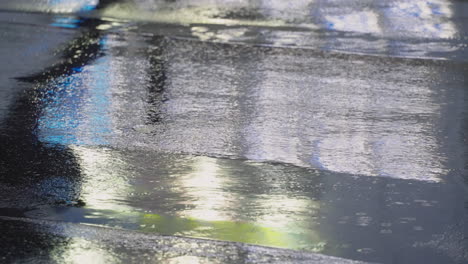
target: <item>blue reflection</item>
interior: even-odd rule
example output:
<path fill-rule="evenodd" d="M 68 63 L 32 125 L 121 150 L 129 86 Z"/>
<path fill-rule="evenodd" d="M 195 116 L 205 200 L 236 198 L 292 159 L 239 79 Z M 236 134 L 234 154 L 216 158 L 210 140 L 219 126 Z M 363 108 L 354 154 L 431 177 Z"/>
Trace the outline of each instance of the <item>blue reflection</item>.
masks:
<path fill-rule="evenodd" d="M 75 24 L 65 24 L 54 23 L 50 24 L 51 26 L 65 28 L 77 28 L 79 27 Z"/>
<path fill-rule="evenodd" d="M 110 102 L 108 93 L 110 88 L 110 78 L 108 77 L 110 64 L 110 58 L 105 56 L 96 60 L 94 64 L 81 67 L 72 68 L 72 73 L 66 76 L 62 76 L 46 84 L 42 93 L 41 102 L 43 106 L 40 117 L 38 118 L 37 133 L 38 137 L 41 142 L 57 145 L 68 145 L 72 144 L 79 145 L 102 145 L 107 144 L 106 136 L 110 134 L 111 130 L 111 124 L 109 114 Z M 107 45 L 105 37 L 100 40 L 101 45 Z"/>
<path fill-rule="evenodd" d="M 77 142 L 76 136 L 72 133 L 66 133 L 77 128 L 79 124 L 79 112 L 80 104 L 84 95 L 84 90 L 78 89 L 76 88 L 82 86 L 82 79 L 76 77 L 76 75 L 70 75 L 72 76 L 61 77 L 52 84 L 52 85 L 56 86 L 51 89 L 44 92 L 41 104 L 45 106 L 38 120 L 38 136 L 40 141 L 55 144 L 72 144 Z"/>
<path fill-rule="evenodd" d="M 82 12 L 88 12 L 93 10 L 96 9 L 96 5 L 85 5 L 79 10 Z"/>
<path fill-rule="evenodd" d="M 72 17 L 55 17 L 54 19 L 54 23 L 51 23 L 50 25 L 55 27 L 66 28 L 70 28 L 74 29 L 75 28 L 79 28 L 81 23 L 83 22 L 83 20 Z"/>
<path fill-rule="evenodd" d="M 72 10 L 79 13 L 82 12 L 88 12 L 96 9 L 98 2 L 97 0 L 83 0 L 79 1 L 63 0 L 53 0 L 50 5 L 57 7 L 64 6 L 62 7 L 67 7 Z M 54 22 L 49 25 L 62 28 L 67 28 L 72 29 L 79 28 L 83 21 L 82 19 L 78 19 L 74 17 L 54 17 Z"/>
<path fill-rule="evenodd" d="M 99 1 L 97 0 L 53 0 L 49 3 L 53 6 L 64 6 L 76 9 L 76 11 L 80 12 L 84 12 L 91 11 L 95 9 Z"/>
<path fill-rule="evenodd" d="M 108 144 L 107 140 L 105 138 L 106 135 L 110 135 L 111 131 L 111 124 L 109 115 L 110 103 L 108 92 L 110 88 L 110 81 L 108 74 L 110 63 L 109 57 L 103 57 L 98 60 L 91 73 L 92 78 L 94 79 L 93 88 L 89 90 L 89 95 L 92 100 L 93 105 L 90 112 L 88 114 L 88 129 L 91 141 L 90 143 L 99 145 Z M 105 43 L 105 40 L 100 41 Z"/>
<path fill-rule="evenodd" d="M 76 67 L 72 68 L 72 70 L 75 74 L 76 73 L 82 72 L 83 68 L 84 67 Z"/>

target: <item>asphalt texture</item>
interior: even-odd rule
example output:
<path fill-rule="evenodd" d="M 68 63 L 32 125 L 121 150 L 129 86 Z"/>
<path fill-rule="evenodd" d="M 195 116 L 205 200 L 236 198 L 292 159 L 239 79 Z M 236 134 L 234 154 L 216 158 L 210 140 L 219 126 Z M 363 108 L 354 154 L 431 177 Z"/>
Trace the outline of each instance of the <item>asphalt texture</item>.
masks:
<path fill-rule="evenodd" d="M 468 263 L 467 95 L 468 57 L 467 46 L 468 4 L 461 1 L 299 1 L 287 4 L 273 1 L 46 1 L 0 3 L 0 26 L 0 184 L 0 259 L 7 263 L 355 263 Z"/>

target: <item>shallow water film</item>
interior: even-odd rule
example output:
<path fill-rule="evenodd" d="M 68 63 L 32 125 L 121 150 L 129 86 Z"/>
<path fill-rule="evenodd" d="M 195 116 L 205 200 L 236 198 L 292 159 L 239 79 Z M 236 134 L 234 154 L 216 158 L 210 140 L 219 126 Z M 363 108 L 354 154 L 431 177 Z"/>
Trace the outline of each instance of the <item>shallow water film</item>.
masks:
<path fill-rule="evenodd" d="M 468 119 L 468 2 L 436 0 L 304 0 L 290 1 L 268 0 L 21 0 L 0 2 L 0 234 L 0 262 L 10 263 L 430 263 L 468 263 Z"/>

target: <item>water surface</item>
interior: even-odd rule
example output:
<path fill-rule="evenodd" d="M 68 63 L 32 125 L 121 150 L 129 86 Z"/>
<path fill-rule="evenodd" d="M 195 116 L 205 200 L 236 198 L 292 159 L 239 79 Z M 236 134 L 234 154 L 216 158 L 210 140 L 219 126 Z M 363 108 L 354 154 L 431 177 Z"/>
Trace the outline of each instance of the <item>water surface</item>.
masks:
<path fill-rule="evenodd" d="M 0 53 L 4 61 L 0 73 L 0 167 L 0 214 L 133 230 L 148 233 L 232 241 L 313 252 L 350 259 L 388 263 L 463 263 L 467 260 L 466 112 L 466 28 L 465 3 L 440 1 L 298 1 L 291 5 L 273 1 L 198 1 L 167 3 L 163 1 L 119 1 L 98 6 L 96 1 L 39 1 L 32 3 L 1 3 L 1 30 Z"/>

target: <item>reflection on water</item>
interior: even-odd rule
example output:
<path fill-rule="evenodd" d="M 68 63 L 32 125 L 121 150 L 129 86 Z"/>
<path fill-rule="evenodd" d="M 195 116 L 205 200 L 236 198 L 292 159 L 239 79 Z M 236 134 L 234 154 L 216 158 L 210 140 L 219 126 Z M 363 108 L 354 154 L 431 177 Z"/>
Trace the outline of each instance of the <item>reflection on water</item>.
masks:
<path fill-rule="evenodd" d="M 142 151 L 121 151 L 82 146 L 73 148 L 79 156 L 85 153 L 95 153 L 88 158 L 94 163 L 82 162 L 84 184 L 81 198 L 88 204 L 83 208 L 44 208 L 30 212 L 27 216 L 138 230 L 152 233 L 209 238 L 312 251 L 349 258 L 386 262 L 396 257 L 407 260 L 430 255 L 436 263 L 463 259 L 465 249 L 463 240 L 458 236 L 466 225 L 462 220 L 465 216 L 464 201 L 457 198 L 459 191 L 451 185 L 385 178 L 359 177 L 347 174 L 328 173 L 291 166 L 195 156 L 165 154 Z M 214 178 L 219 184 L 212 184 Z"/>
<path fill-rule="evenodd" d="M 350 258 L 386 262 L 427 258 L 437 264 L 449 261 L 463 262 L 466 255 L 464 236 L 466 214 L 463 186 L 453 186 L 460 176 L 449 172 L 465 172 L 464 143 L 459 131 L 464 114 L 465 66 L 457 63 L 338 54 L 308 50 L 283 49 L 221 43 L 236 40 L 249 44 L 248 34 L 261 32 L 262 41 L 285 44 L 303 39 L 304 31 L 291 32 L 266 28 L 212 26 L 206 24 L 262 17 L 269 21 L 280 24 L 289 19 L 286 13 L 278 11 L 286 5 L 277 1 L 254 1 L 252 10 L 242 11 L 242 0 L 234 13 L 212 7 L 209 14 L 184 2 L 179 6 L 207 19 L 189 27 L 166 27 L 169 33 L 188 31 L 190 35 L 209 42 L 151 34 L 141 34 L 139 25 L 127 30 L 101 31 L 115 24 L 96 20 L 66 19 L 60 15 L 50 25 L 52 29 L 80 30 L 78 37 L 62 48 L 63 58 L 59 63 L 35 75 L 18 79 L 33 82 L 32 91 L 20 98 L 9 122 L 23 133 L 23 142 L 40 145 L 41 151 L 29 146 L 33 156 L 53 155 L 54 159 L 26 159 L 29 167 L 41 162 L 45 168 L 53 163 L 68 164 L 73 181 L 59 174 L 67 174 L 67 170 L 38 170 L 45 179 L 38 181 L 41 190 L 79 194 L 86 204 L 84 208 L 48 205 L 28 213 L 30 217 L 47 218 L 166 234 L 210 238 L 313 251 Z M 313 41 L 326 50 L 337 46 L 332 30 L 387 35 L 385 12 L 396 12 L 393 27 L 400 27 L 398 19 L 409 15 L 428 24 L 418 37 L 445 38 L 457 34 L 448 25 L 434 26 L 431 15 L 442 16 L 444 21 L 450 19 L 449 7 L 438 2 L 407 6 L 396 1 L 384 7 L 345 13 L 327 6 L 341 1 L 301 1 L 295 6 L 307 22 L 327 25 L 331 29 Z M 398 44 L 395 40 L 380 39 L 386 48 L 392 49 Z M 308 16 L 307 7 L 321 6 L 313 16 Z M 13 162 L 18 165 L 20 151 L 16 150 Z M 81 258 L 99 258 L 107 256 L 90 254 Z M 74 255 L 74 241 L 70 246 L 70 255 Z M 70 195 L 57 195 L 67 202 Z M 9 165 L 9 172 L 19 167 Z M 14 148 L 14 143 L 1 145 Z M 16 117 L 26 115 L 28 121 Z M 104 13 L 114 10 L 111 5 Z"/>
<path fill-rule="evenodd" d="M 111 132 L 109 128 L 110 119 L 106 117 L 110 102 L 109 102 L 107 91 L 109 84 L 105 83 L 109 80 L 105 75 L 109 68 L 107 57 L 99 58 L 96 64 L 92 66 L 74 69 L 75 73 L 69 76 L 60 77 L 54 80 L 54 86 L 53 90 L 49 90 L 43 106 L 42 113 L 38 121 L 38 127 L 39 139 L 45 142 L 68 145 L 71 144 L 90 144 L 99 145 L 107 143 L 104 137 Z M 76 134 L 83 130 L 90 135 L 85 137 Z M 82 79 L 82 75 L 86 75 L 87 80 Z M 87 87 L 88 83 L 92 83 L 93 87 Z M 80 140 L 87 137 L 87 141 Z"/>
<path fill-rule="evenodd" d="M 456 26 L 464 26 L 468 18 L 461 10 L 457 15 L 454 11 L 467 9 L 468 3 L 460 1 L 430 0 L 432 1 L 419 0 L 403 1 L 399 0 L 383 1 L 379 0 L 371 1 L 360 0 L 348 1 L 326 0 L 305 0 L 289 2 L 273 0 L 237 1 L 218 0 L 214 1 L 199 0 L 195 1 L 178 0 L 174 1 L 156 0 L 107 0 L 57 1 L 38 0 L 33 2 L 21 0 L 0 2 L 0 8 L 6 9 L 76 13 L 90 17 L 118 18 L 133 21 L 148 21 L 155 23 L 190 26 L 208 26 L 204 31 L 178 32 L 177 35 L 221 42 L 251 42 L 262 45 L 291 46 L 347 52 L 409 57 L 426 57 L 442 59 L 450 58 L 467 61 L 464 29 Z M 150 31 L 157 30 L 149 26 Z"/>
<path fill-rule="evenodd" d="M 453 5 L 450 1 L 438 0 L 427 1 L 419 0 L 417 1 L 394 1 L 389 4 L 388 8 L 384 9 L 385 18 L 384 23 L 388 25 L 386 26 L 396 31 L 391 33 L 409 36 L 413 38 L 429 38 L 444 39 L 456 37 L 457 31 L 452 20 L 453 15 L 452 6 Z"/>
<path fill-rule="evenodd" d="M 296 242 L 287 232 L 270 227 L 246 222 L 222 221 L 206 221 L 198 219 L 188 218 L 182 218 L 163 216 L 152 214 L 146 214 L 141 217 L 140 231 L 171 235 L 187 236 L 194 237 L 209 238 L 227 241 L 231 241 L 270 246 L 288 248 L 291 244 Z"/>
<path fill-rule="evenodd" d="M 428 1 L 422 0 L 402 1 L 398 0 L 388 1 L 376 1 L 372 4 L 361 1 L 334 1 L 322 0 L 317 3 L 317 14 L 326 28 L 343 31 L 364 33 L 368 33 L 387 37 L 394 37 L 423 38 L 442 39 L 456 37 L 456 29 L 452 21 L 453 17 L 452 7 L 457 4 L 442 0 L 434 0 Z M 356 6 L 363 6 L 362 10 L 356 10 Z"/>
<path fill-rule="evenodd" d="M 75 264 L 82 263 L 121 263 L 116 261 L 119 259 L 115 257 L 109 252 L 111 250 L 106 251 L 101 248 L 95 243 L 79 238 L 68 239 L 66 246 L 58 247 L 54 248 L 50 253 L 51 257 L 51 261 L 55 262 Z"/>
<path fill-rule="evenodd" d="M 196 218 L 215 221 L 227 218 L 219 214 L 223 212 L 222 208 L 226 206 L 229 198 L 225 196 L 231 194 L 222 192 L 222 188 L 229 183 L 225 182 L 229 179 L 219 177 L 220 173 L 219 168 L 215 160 L 207 158 L 200 158 L 193 166 L 192 164 L 193 171 L 175 180 L 181 182 L 176 185 L 181 186 L 181 189 L 192 196 L 193 203 L 189 207 L 190 209 L 183 213 Z M 214 192 L 209 192 L 209 190 L 214 190 Z"/>
<path fill-rule="evenodd" d="M 245 188 L 243 179 L 238 179 L 240 173 L 244 173 L 243 177 L 251 177 L 250 173 L 261 172 L 255 166 L 243 168 L 236 162 L 205 157 L 177 156 L 165 154 L 135 153 L 131 156 L 115 150 L 74 146 L 73 149 L 82 167 L 83 185 L 80 197 L 87 202 L 86 208 L 73 208 L 42 209 L 29 215 L 31 216 L 60 219 L 73 222 L 79 222 L 128 228 L 169 235 L 179 235 L 210 238 L 289 248 L 306 247 L 310 250 L 317 250 L 310 244 L 321 243 L 314 231 L 308 229 L 310 222 L 305 226 L 297 221 L 304 221 L 305 214 L 314 215 L 310 210 L 317 209 L 317 205 L 306 197 L 295 197 L 288 195 L 257 193 L 260 186 L 252 186 L 252 194 Z M 287 189 L 279 184 L 283 181 L 280 179 L 270 188 Z M 296 214 L 302 211 L 302 216 Z"/>
<path fill-rule="evenodd" d="M 399 61 L 390 66 L 381 59 L 358 58 L 351 64 L 340 58 L 307 57 L 303 51 L 274 52 L 260 48 L 251 49 L 235 46 L 228 48 L 222 45 L 150 37 L 147 41 L 150 48 L 141 47 L 141 40 L 135 39 L 133 33 L 127 32 L 123 40 L 111 35 L 100 41 L 99 47 L 109 51 L 92 65 L 73 69 L 73 74 L 58 78 L 49 84 L 57 94 L 45 104 L 38 128 L 42 141 L 60 143 L 60 137 L 69 137 L 64 143 L 100 145 L 105 144 L 126 147 L 140 146 L 154 149 L 244 157 L 251 159 L 280 161 L 347 173 L 438 181 L 446 172 L 447 157 L 438 151 L 444 144 L 437 139 L 443 106 L 436 99 L 449 91 L 437 89 L 437 72 L 446 66 L 436 64 L 429 66 Z M 204 28 L 194 27 L 193 31 L 202 33 Z M 124 59 L 131 54 L 134 58 L 130 61 Z M 449 81 L 456 85 L 457 79 Z"/>
<path fill-rule="evenodd" d="M 325 15 L 324 17 L 327 28 L 335 30 L 347 31 L 351 32 L 366 33 L 381 34 L 382 30 L 379 25 L 379 17 L 375 12 L 367 10 L 369 11 L 355 12 L 348 13 L 346 12 L 342 12 L 342 15 Z"/>
<path fill-rule="evenodd" d="M 93 201 L 92 208 L 102 210 L 126 211 L 130 208 L 115 200 L 116 196 L 129 193 L 130 184 L 125 177 L 132 175 L 131 168 L 127 168 L 128 165 L 117 155 L 109 150 L 104 149 L 98 150 L 84 148 L 76 146 L 72 146 L 73 152 L 80 161 L 82 176 L 87 176 L 84 180 L 83 188 L 81 191 L 82 197 L 89 201 Z"/>
<path fill-rule="evenodd" d="M 8 9 L 32 11 L 50 12 L 59 13 L 70 13 L 84 11 L 88 11 L 93 10 L 99 1 L 100 0 L 31 0 L 18 0 L 16 1 L 3 1 L 0 5 L 1 9 Z"/>
<path fill-rule="evenodd" d="M 0 248 L 3 262 L 28 263 L 32 262 L 63 263 L 81 263 L 85 262 L 100 263 L 178 263 L 231 264 L 251 262 L 260 263 L 363 263 L 328 256 L 271 248 L 261 247 L 245 244 L 171 236 L 161 236 L 139 232 L 118 231 L 111 229 L 59 222 L 27 219 L 2 219 L 2 232 L 5 236 L 5 245 Z M 27 244 L 27 248 L 22 247 Z"/>

